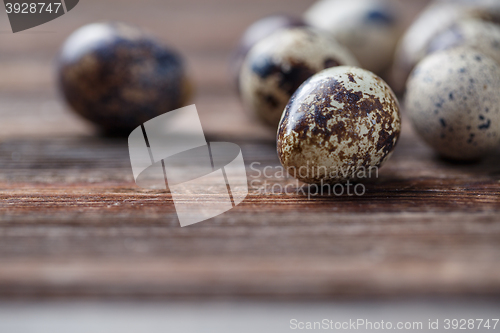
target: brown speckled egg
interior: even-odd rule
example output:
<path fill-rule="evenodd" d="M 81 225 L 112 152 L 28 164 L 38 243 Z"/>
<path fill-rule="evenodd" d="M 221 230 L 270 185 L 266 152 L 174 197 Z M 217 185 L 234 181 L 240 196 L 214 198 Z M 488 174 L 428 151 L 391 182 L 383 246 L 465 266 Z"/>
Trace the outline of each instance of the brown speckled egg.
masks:
<path fill-rule="evenodd" d="M 322 0 L 315 3 L 305 14 L 305 21 L 311 26 L 331 32 L 338 42 L 347 47 L 354 55 L 360 63 L 360 66 L 373 72 L 380 74 L 390 66 L 398 39 L 402 31 L 402 25 L 399 20 L 400 16 L 395 3 L 388 0 Z"/>
<path fill-rule="evenodd" d="M 389 86 L 381 79 L 371 72 L 355 67 L 342 66 L 324 70 L 310 78 L 294 93 L 281 118 L 277 136 L 278 155 L 283 166 L 291 175 L 306 183 L 334 183 L 356 178 L 360 170 L 366 171 L 372 167 L 380 167 L 390 156 L 400 135 L 401 125 L 398 101 Z"/>
<path fill-rule="evenodd" d="M 240 75 L 240 90 L 241 98 L 245 108 L 265 123 L 276 129 L 283 110 L 294 92 L 304 81 L 316 73 L 326 68 L 341 65 L 357 65 L 355 58 L 328 33 L 310 28 L 293 28 L 279 31 L 264 39 L 255 45 L 248 54 L 242 67 Z"/>
<path fill-rule="evenodd" d="M 235 79 L 237 86 L 238 84 L 238 79 L 241 67 L 246 56 L 250 49 L 259 41 L 279 30 L 287 28 L 306 26 L 305 22 L 300 18 L 282 14 L 280 15 L 274 15 L 263 18 L 255 22 L 247 28 L 232 56 L 230 69 L 232 74 Z"/>
<path fill-rule="evenodd" d="M 96 125 L 104 133 L 110 135 L 127 135 L 135 128 L 144 122 L 159 115 L 183 106 L 187 103 L 191 90 L 180 55 L 137 28 L 120 23 L 97 23 L 85 26 L 74 32 L 65 42 L 58 61 L 58 75 L 62 92 L 66 100 L 73 110 Z"/>
<path fill-rule="evenodd" d="M 440 154 L 445 157 L 458 160 L 472 160 L 480 158 L 500 144 L 500 67 L 495 61 L 483 54 L 471 49 L 459 48 L 435 53 L 424 59 L 413 71 L 407 85 L 406 108 L 416 130 L 424 140 Z"/>

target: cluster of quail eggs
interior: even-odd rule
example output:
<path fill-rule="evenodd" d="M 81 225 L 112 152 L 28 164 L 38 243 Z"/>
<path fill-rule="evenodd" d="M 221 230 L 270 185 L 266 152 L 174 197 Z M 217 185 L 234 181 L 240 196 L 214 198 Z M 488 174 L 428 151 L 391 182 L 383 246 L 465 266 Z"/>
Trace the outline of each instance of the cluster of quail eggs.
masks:
<path fill-rule="evenodd" d="M 389 86 L 377 76 L 389 67 L 400 30 L 398 16 L 391 6 L 391 0 L 323 0 L 313 5 L 301 19 L 283 15 L 274 15 L 258 21 L 249 27 L 232 59 L 232 70 L 241 99 L 247 110 L 273 129 L 280 129 L 278 144 L 282 162 L 291 168 L 309 165 L 311 177 L 301 177 L 306 182 L 335 181 L 351 178 L 326 175 L 313 176 L 315 168 L 330 167 L 354 172 L 361 167 L 379 166 L 390 156 L 398 138 L 400 127 L 399 105 Z M 61 90 L 67 102 L 77 113 L 94 123 L 104 134 L 125 135 L 147 120 L 185 105 L 191 92 L 182 57 L 175 51 L 140 29 L 119 23 L 99 23 L 82 27 L 69 37 L 61 51 L 58 71 Z"/>
<path fill-rule="evenodd" d="M 392 70 L 392 85 L 397 92 L 403 92 L 408 75 L 420 60 L 435 51 L 460 45 L 477 48 L 490 48 L 486 42 L 475 41 L 475 38 L 484 35 L 488 38 L 494 38 L 495 32 L 490 31 L 498 29 L 500 19 L 500 2 L 496 0 L 463 0 L 445 1 L 432 1 L 420 14 L 402 36 L 398 43 L 395 54 L 395 58 Z"/>
<path fill-rule="evenodd" d="M 257 21 L 248 28 L 232 58 L 231 69 L 243 106 L 249 113 L 277 132 L 277 145 L 280 162 L 289 170 L 306 169 L 305 174 L 293 175 L 307 183 L 329 183 L 354 179 L 358 169 L 382 165 L 392 154 L 401 130 L 399 103 L 393 90 L 400 94 L 406 91 L 404 108 L 419 135 L 442 156 L 458 160 L 478 159 L 500 145 L 500 2 L 496 0 L 434 0 L 405 31 L 405 6 L 393 0 L 319 0 L 299 18 L 283 15 L 274 15 Z M 82 27 L 70 36 L 62 48 L 58 64 L 58 75 L 62 93 L 67 102 L 77 113 L 94 123 L 106 134 L 124 135 L 151 118 L 186 105 L 192 93 L 183 58 L 179 53 L 138 28 L 119 23 L 98 23 Z"/>
<path fill-rule="evenodd" d="M 327 68 L 338 66 L 355 66 L 366 69 L 378 75 L 383 75 L 390 66 L 396 45 L 402 31 L 398 13 L 391 0 L 352 0 L 348 2 L 340 0 L 319 0 L 305 12 L 302 19 L 281 15 L 276 15 L 259 20 L 249 27 L 236 51 L 232 67 L 237 76 L 238 88 L 245 109 L 272 128 L 277 129 L 281 115 L 291 96 L 306 79 Z"/>
<path fill-rule="evenodd" d="M 397 41 L 401 33 L 401 23 L 391 0 L 353 0 L 348 2 L 337 0 L 322 0 L 313 5 L 304 15 L 302 19 L 294 19 L 287 16 L 265 18 L 251 25 L 237 51 L 233 68 L 237 70 L 238 88 L 242 103 L 248 112 L 272 129 L 278 130 L 277 144 L 280 161 L 290 174 L 307 183 L 332 183 L 356 178 L 356 172 L 362 168 L 381 166 L 391 155 L 399 136 L 401 125 L 398 101 L 388 84 L 379 77 L 390 67 Z M 252 31 L 258 31 L 263 38 L 250 44 L 245 42 Z"/>
<path fill-rule="evenodd" d="M 477 160 L 489 153 L 500 145 L 500 24 L 500 2 L 488 0 L 481 1 L 439 2 L 428 7 L 408 30 L 401 40 L 396 56 L 397 60 L 394 65 L 394 73 L 396 90 L 402 90 L 401 82 L 406 80 L 405 110 L 408 114 L 417 132 L 424 141 L 443 157 L 455 160 Z"/>
<path fill-rule="evenodd" d="M 251 43 L 242 42 L 236 54 L 238 61 L 233 68 L 236 73 L 238 89 L 243 106 L 250 114 L 277 131 L 277 147 L 280 160 L 283 166 L 294 171 L 294 176 L 307 183 L 323 183 L 343 181 L 355 177 L 356 171 L 362 168 L 381 165 L 391 156 L 401 131 L 401 121 L 398 101 L 393 91 L 405 95 L 405 110 L 419 135 L 438 153 L 444 157 L 457 160 L 477 160 L 500 145 L 500 2 L 493 0 L 432 1 L 405 30 L 404 7 L 392 0 L 320 0 L 304 13 L 302 19 L 294 19 L 287 16 L 275 16 L 258 21 L 244 34 Z M 250 31 L 259 31 L 261 37 L 253 39 L 248 38 Z M 338 169 L 351 171 L 347 175 L 327 172 Z M 297 168 L 306 168 L 306 176 L 296 175 Z"/>

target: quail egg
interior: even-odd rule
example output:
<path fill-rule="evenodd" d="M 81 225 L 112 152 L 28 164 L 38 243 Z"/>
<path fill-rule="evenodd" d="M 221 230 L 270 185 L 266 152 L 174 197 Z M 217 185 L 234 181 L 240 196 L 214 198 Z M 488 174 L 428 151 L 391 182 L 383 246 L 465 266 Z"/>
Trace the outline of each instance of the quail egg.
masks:
<path fill-rule="evenodd" d="M 401 122 L 398 102 L 390 87 L 380 78 L 371 72 L 357 67 L 341 66 L 321 71 L 305 82 L 295 93 L 286 107 L 280 122 L 277 137 L 277 146 L 279 159 L 289 174 L 304 182 L 314 184 L 339 182 L 359 178 L 359 172 L 382 165 L 391 155 L 396 144 L 401 130 Z"/>
<path fill-rule="evenodd" d="M 471 160 L 478 159 L 497 147 L 500 142 L 500 66 L 493 60 L 487 56 L 475 50 L 464 48 L 457 48 L 432 54 L 421 61 L 411 74 L 407 84 L 406 109 L 418 134 L 433 148 L 444 157 L 457 160 Z"/>
<path fill-rule="evenodd" d="M 246 58 L 240 72 L 240 93 L 244 107 L 266 124 L 276 129 L 283 110 L 295 90 L 309 77 L 325 68 L 341 65 L 357 65 L 357 61 L 346 48 L 337 43 L 329 33 L 310 28 L 292 28 L 279 31 L 267 37 L 259 42 L 251 49 Z"/>
<path fill-rule="evenodd" d="M 439 34 L 448 29 L 459 21 L 474 18 L 489 21 L 497 21 L 500 17 L 500 2 L 490 1 L 434 2 L 425 9 L 403 35 L 396 48 L 394 64 L 392 69 L 391 86 L 399 93 L 403 91 L 406 81 L 414 66 L 428 54 L 431 41 Z"/>
<path fill-rule="evenodd" d="M 351 51 L 360 63 L 360 66 L 378 74 L 390 66 L 398 39 L 401 33 L 401 26 L 398 20 L 399 16 L 395 6 L 390 1 L 380 0 L 322 0 L 314 4 L 305 14 L 305 21 L 311 26 L 327 30 L 332 33 L 337 40 Z"/>
<path fill-rule="evenodd" d="M 159 115 L 185 105 L 190 95 L 191 91 L 186 75 L 183 61 L 180 55 L 137 28 L 120 23 L 95 23 L 80 28 L 66 40 L 58 60 L 58 76 L 63 96 L 74 111 L 93 123 L 107 135 L 127 135 L 135 128 L 144 122 Z"/>
<path fill-rule="evenodd" d="M 238 76 L 243 62 L 248 52 L 256 43 L 275 32 L 282 29 L 295 27 L 306 26 L 305 22 L 300 18 L 287 15 L 274 15 L 265 17 L 255 22 L 246 29 L 231 59 L 231 72 L 238 86 Z"/>

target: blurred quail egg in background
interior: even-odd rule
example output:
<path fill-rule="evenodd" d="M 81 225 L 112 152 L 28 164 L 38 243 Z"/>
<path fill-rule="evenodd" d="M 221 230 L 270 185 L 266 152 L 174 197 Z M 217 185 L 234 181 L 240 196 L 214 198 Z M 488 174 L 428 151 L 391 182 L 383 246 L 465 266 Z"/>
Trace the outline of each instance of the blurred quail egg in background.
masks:
<path fill-rule="evenodd" d="M 330 33 L 311 28 L 304 27 L 280 30 L 258 42 L 248 53 L 241 69 L 239 80 L 241 98 L 244 106 L 248 111 L 266 124 L 276 129 L 284 109 L 295 90 L 307 79 L 316 73 L 326 68 L 342 65 L 358 65 L 357 60 L 346 48 L 338 43 Z"/>
<path fill-rule="evenodd" d="M 238 87 L 238 78 L 241 67 L 246 56 L 249 51 L 256 43 L 275 32 L 282 29 L 296 27 L 305 26 L 306 24 L 301 18 L 282 14 L 280 15 L 273 15 L 265 17 L 255 22 L 246 29 L 238 45 L 233 53 L 230 64 L 231 74 L 234 78 Z"/>
<path fill-rule="evenodd" d="M 474 49 L 481 52 L 495 60 L 500 64 L 500 25 L 489 22 L 476 19 L 468 19 L 456 23 L 449 28 L 435 36 L 430 42 L 427 49 L 428 54 L 438 51 L 458 47 L 466 47 Z"/>
<path fill-rule="evenodd" d="M 382 0 L 352 0 L 348 1 L 338 0 L 321 0 L 316 3 L 305 13 L 304 18 L 309 25 L 331 32 L 338 41 L 352 52 L 359 62 L 361 67 L 379 74 L 389 67 L 392 61 L 395 47 L 402 29 L 397 8 L 393 2 Z"/>
<path fill-rule="evenodd" d="M 65 99 L 74 111 L 94 124 L 105 134 L 125 136 L 142 123 L 154 117 L 186 105 L 192 90 L 186 75 L 183 59 L 178 53 L 136 27 L 120 23 L 95 23 L 81 27 L 68 38 L 62 48 L 58 61 L 58 72 L 60 88 Z"/>
<path fill-rule="evenodd" d="M 441 155 L 447 158 L 458 160 L 473 160 L 481 158 L 500 145 L 500 66 L 492 59 L 480 52 L 466 48 L 456 48 L 435 53 L 427 57 L 419 63 L 412 73 L 408 81 L 405 108 L 410 117 L 417 132 L 425 141 Z"/>
<path fill-rule="evenodd" d="M 414 66 L 429 53 L 430 44 L 437 35 L 445 31 L 461 20 L 470 19 L 475 19 L 500 22 L 500 1 L 496 0 L 484 0 L 482 1 L 436 1 L 431 3 L 417 18 L 404 34 L 400 40 L 397 47 L 393 66 L 392 70 L 390 83 L 397 93 L 402 93 L 407 79 Z"/>

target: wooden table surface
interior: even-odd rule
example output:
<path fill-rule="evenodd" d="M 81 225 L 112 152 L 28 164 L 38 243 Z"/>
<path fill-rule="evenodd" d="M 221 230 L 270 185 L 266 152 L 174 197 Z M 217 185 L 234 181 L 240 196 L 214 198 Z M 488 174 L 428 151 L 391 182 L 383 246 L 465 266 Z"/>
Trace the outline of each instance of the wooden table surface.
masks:
<path fill-rule="evenodd" d="M 234 209 L 208 221 L 184 228 L 179 227 L 171 196 L 168 192 L 139 189 L 133 181 L 126 140 L 97 138 L 91 126 L 72 114 L 60 100 L 54 81 L 54 59 L 63 40 L 76 28 L 86 23 L 104 20 L 121 20 L 147 28 L 186 55 L 191 75 L 197 85 L 196 103 L 208 139 L 234 142 L 241 145 L 246 164 L 261 162 L 260 168 L 279 165 L 275 150 L 274 134 L 246 117 L 232 88 L 227 69 L 229 54 L 245 27 L 259 17 L 278 12 L 301 14 L 312 1 L 175 0 L 169 1 L 97 1 L 85 0 L 67 15 L 37 28 L 16 34 L 10 32 L 5 13 L 0 10 L 0 298 L 77 297 L 244 297 L 316 299 L 437 295 L 458 296 L 500 296 L 500 150 L 476 164 L 455 164 L 441 160 L 415 136 L 408 121 L 404 122 L 403 134 L 392 158 L 380 171 L 378 181 L 367 183 L 365 196 L 322 196 L 310 198 L 291 193 L 260 194 L 253 188 L 246 200 Z M 256 179 L 258 173 L 248 168 L 248 179 Z"/>

